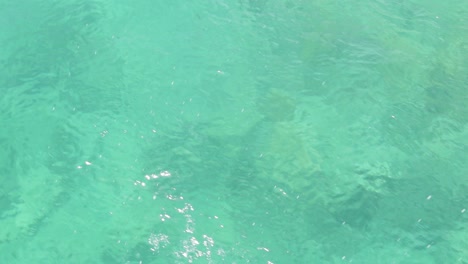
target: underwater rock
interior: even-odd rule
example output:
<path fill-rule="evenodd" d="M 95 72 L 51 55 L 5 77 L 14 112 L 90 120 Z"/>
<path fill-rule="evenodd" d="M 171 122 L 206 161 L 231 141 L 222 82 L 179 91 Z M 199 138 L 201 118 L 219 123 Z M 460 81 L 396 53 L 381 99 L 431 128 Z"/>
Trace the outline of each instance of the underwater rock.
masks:
<path fill-rule="evenodd" d="M 56 206 L 56 202 L 63 191 L 61 186 L 61 182 L 58 176 L 50 173 L 49 169 L 39 166 L 33 170 L 32 169 L 26 172 L 18 178 L 18 183 L 20 191 L 18 191 L 17 203 L 14 204 L 14 208 L 10 210 L 6 217 L 0 220 L 3 230 L 0 234 L 0 242 L 3 241 L 15 240 L 18 236 L 25 235 L 31 235 L 38 231 L 38 225 Z"/>

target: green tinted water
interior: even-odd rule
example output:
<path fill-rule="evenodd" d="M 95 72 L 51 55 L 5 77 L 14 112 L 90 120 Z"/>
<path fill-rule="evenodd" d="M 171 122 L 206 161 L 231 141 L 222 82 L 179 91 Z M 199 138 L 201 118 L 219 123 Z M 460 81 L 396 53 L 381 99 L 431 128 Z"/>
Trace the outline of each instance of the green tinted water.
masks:
<path fill-rule="evenodd" d="M 468 263 L 468 170 L 467 165 L 468 117 L 468 4 L 464 1 L 272 1 L 262 0 L 213 1 L 65 1 L 0 1 L 0 154 L 0 263 Z"/>

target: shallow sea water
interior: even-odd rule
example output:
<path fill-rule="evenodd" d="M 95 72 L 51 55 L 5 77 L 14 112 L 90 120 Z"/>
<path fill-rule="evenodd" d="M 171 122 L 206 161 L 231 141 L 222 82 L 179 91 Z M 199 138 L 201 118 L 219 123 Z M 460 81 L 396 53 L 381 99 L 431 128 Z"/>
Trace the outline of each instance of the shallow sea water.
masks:
<path fill-rule="evenodd" d="M 468 125 L 468 3 L 464 1 L 321 1 L 257 0 L 175 1 L 32 1 L 0 1 L 0 164 L 0 263 L 10 263 L 412 263 L 468 263 Z"/>

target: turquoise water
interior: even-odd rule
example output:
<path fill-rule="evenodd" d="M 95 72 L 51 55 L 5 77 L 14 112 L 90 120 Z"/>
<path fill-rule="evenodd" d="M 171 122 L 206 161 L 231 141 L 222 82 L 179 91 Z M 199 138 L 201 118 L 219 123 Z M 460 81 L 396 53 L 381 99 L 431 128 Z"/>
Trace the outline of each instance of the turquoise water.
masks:
<path fill-rule="evenodd" d="M 468 107 L 468 1 L 401 1 L 291 1 L 285 0 L 137 1 L 28 1 L 0 1 L 0 156 L 0 263 L 379 263 L 468 263 Z"/>

